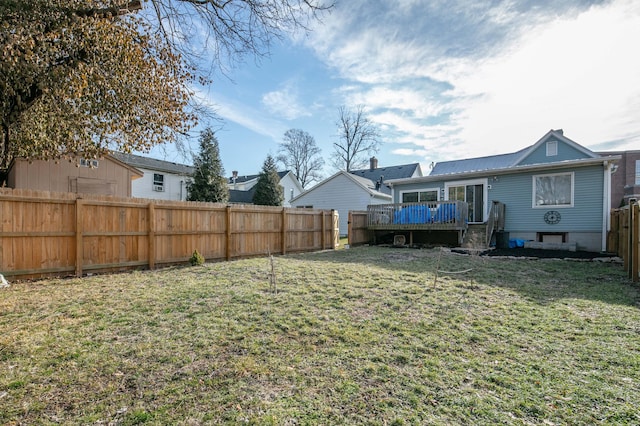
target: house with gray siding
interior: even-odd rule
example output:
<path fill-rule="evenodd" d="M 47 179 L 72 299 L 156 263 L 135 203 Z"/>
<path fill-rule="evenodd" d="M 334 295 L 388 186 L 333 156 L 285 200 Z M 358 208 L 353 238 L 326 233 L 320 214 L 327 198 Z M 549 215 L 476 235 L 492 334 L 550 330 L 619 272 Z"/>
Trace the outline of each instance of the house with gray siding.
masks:
<path fill-rule="evenodd" d="M 393 203 L 411 203 L 457 201 L 466 203 L 466 220 L 468 224 L 487 224 L 493 203 L 504 204 L 503 230 L 509 238 L 529 241 L 574 244 L 578 250 L 597 251 L 606 251 L 606 238 L 609 227 L 609 214 L 611 203 L 611 174 L 614 164 L 620 159 L 620 155 L 602 156 L 589 150 L 565 136 L 562 130 L 550 130 L 534 144 L 518 151 L 506 154 L 437 163 L 428 176 L 386 181 L 392 188 Z"/>

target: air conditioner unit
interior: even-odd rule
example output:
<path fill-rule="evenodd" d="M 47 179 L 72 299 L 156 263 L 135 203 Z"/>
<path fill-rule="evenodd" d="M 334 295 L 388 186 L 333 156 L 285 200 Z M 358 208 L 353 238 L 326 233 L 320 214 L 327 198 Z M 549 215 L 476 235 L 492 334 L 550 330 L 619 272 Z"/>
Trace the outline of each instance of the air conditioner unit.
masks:
<path fill-rule="evenodd" d="M 153 188 L 153 190 L 159 192 L 163 192 L 164 190 L 164 186 L 162 185 L 154 185 Z"/>

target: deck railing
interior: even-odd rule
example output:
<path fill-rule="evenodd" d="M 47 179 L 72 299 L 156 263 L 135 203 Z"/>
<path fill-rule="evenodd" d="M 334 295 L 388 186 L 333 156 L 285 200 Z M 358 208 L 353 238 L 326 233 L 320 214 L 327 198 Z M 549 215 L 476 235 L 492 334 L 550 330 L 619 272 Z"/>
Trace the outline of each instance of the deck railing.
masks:
<path fill-rule="evenodd" d="M 492 240 L 496 233 L 504 230 L 505 222 L 505 205 L 498 201 L 493 201 L 488 217 L 486 229 L 486 238 L 485 242 L 487 247 L 491 246 Z"/>
<path fill-rule="evenodd" d="M 367 206 L 368 219 L 368 228 L 372 230 L 462 230 L 467 228 L 468 207 L 467 203 L 459 201 L 436 201 L 438 202 L 404 203 L 372 205 Z"/>

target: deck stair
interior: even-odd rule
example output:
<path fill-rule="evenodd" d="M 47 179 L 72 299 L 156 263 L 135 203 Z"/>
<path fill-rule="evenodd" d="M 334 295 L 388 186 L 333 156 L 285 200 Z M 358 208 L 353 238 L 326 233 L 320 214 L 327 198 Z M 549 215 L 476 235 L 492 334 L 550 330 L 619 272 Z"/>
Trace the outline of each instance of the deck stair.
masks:
<path fill-rule="evenodd" d="M 469 224 L 464 236 L 463 241 L 461 246 L 464 248 L 475 249 L 487 249 L 486 238 L 486 234 L 487 224 Z"/>

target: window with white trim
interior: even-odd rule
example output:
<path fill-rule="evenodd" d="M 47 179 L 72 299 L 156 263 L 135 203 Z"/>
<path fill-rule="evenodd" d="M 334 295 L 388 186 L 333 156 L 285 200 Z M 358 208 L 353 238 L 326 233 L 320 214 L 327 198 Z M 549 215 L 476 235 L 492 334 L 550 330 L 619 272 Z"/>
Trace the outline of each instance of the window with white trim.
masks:
<path fill-rule="evenodd" d="M 566 173 L 539 175 L 533 176 L 533 207 L 573 207 L 574 174 L 572 173 Z"/>
<path fill-rule="evenodd" d="M 433 202 L 438 201 L 438 197 L 439 189 L 430 189 L 422 191 L 417 191 L 401 192 L 401 203 L 420 202 Z"/>
<path fill-rule="evenodd" d="M 557 141 L 548 141 L 546 144 L 546 156 L 557 156 L 558 154 L 558 145 Z"/>
<path fill-rule="evenodd" d="M 164 176 L 165 175 L 161 174 L 154 173 L 153 182 L 153 189 L 154 191 L 163 192 L 164 190 Z"/>

